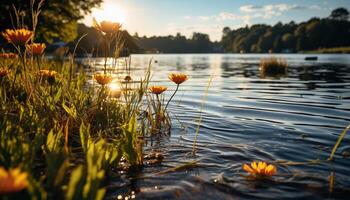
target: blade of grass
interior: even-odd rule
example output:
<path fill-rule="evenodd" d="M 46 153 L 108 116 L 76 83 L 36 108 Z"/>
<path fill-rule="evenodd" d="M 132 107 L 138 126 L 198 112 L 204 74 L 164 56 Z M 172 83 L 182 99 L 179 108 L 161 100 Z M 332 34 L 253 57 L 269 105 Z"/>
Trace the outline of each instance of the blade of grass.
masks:
<path fill-rule="evenodd" d="M 332 150 L 330 157 L 329 156 L 328 161 L 332 161 L 338 147 L 345 136 L 347 132 L 350 128 L 350 125 L 348 125 L 343 131 L 339 137 Z"/>
<path fill-rule="evenodd" d="M 201 106 L 200 111 L 198 123 L 196 130 L 195 137 L 192 149 L 192 154 L 195 155 L 196 145 L 198 136 L 201 123 L 202 119 L 202 113 L 206 99 L 206 98 L 208 94 L 209 90 L 213 77 L 212 75 L 209 80 L 208 84 L 206 88 L 204 96 L 202 98 Z"/>
<path fill-rule="evenodd" d="M 194 168 L 198 166 L 197 161 L 190 161 L 192 162 L 188 162 L 182 165 L 176 166 L 169 169 L 164 170 L 156 173 L 153 175 L 160 175 L 174 172 L 186 170 Z"/>

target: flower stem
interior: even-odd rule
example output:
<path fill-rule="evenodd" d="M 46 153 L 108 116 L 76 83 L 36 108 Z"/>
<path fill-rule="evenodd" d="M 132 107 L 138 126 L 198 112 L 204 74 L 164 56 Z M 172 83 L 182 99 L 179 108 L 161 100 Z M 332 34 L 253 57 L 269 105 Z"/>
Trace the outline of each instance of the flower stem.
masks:
<path fill-rule="evenodd" d="M 165 113 L 170 102 L 175 95 L 178 90 L 179 86 L 179 85 L 178 83 L 176 89 L 168 101 L 165 107 L 164 111 Z"/>

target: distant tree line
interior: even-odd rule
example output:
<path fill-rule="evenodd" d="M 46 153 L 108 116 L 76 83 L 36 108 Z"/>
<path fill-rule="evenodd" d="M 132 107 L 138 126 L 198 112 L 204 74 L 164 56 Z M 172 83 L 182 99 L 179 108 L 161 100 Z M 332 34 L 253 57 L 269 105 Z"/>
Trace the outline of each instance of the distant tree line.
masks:
<path fill-rule="evenodd" d="M 140 38 L 137 33 L 134 36 L 136 42 L 142 51 L 156 53 L 156 52 L 163 53 L 210 53 L 216 51 L 220 51 L 220 49 L 214 49 L 220 47 L 220 44 L 211 42 L 208 34 L 198 33 L 194 32 L 192 37 L 188 39 L 184 36 L 179 33 L 176 34 L 176 36 L 168 35 L 170 36 L 158 36 L 148 37 L 144 36 Z"/>
<path fill-rule="evenodd" d="M 228 27 L 224 27 L 221 43 L 225 51 L 235 53 L 241 52 L 252 53 L 265 53 L 270 51 L 277 52 L 295 52 L 318 49 L 321 48 L 328 48 L 344 46 L 350 46 L 350 31 L 349 12 L 344 8 L 339 8 L 332 11 L 331 15 L 327 18 L 313 18 L 306 22 L 303 22 L 299 24 L 292 22 L 286 24 L 278 23 L 273 26 L 259 24 L 248 27 L 248 26 L 234 30 L 232 30 Z"/>

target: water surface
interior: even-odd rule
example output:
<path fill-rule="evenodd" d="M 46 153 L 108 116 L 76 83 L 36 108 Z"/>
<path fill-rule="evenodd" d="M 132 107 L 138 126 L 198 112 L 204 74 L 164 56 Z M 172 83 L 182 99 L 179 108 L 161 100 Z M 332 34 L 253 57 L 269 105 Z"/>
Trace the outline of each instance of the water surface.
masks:
<path fill-rule="evenodd" d="M 132 55 L 132 73 L 135 80 L 144 73 L 150 59 L 153 58 L 152 70 L 153 74 L 151 85 L 167 85 L 166 99 L 170 97 L 176 86 L 167 80 L 168 72 L 180 71 L 188 74 L 190 79 L 180 87 L 180 91 L 169 106 L 169 110 L 173 118 L 173 127 L 170 135 L 155 139 L 146 143 L 146 152 L 161 152 L 165 157 L 161 164 L 147 165 L 137 174 L 122 174 L 121 178 L 114 180 L 108 191 L 109 199 L 115 199 L 120 194 L 124 195 L 132 191 L 136 191 L 136 198 L 143 199 L 261 199 L 312 198 L 346 198 L 350 192 L 350 159 L 341 157 L 342 152 L 350 150 L 350 135 L 344 139 L 333 162 L 313 165 L 286 166 L 277 164 L 278 174 L 269 180 L 257 181 L 248 179 L 242 168 L 242 164 L 257 160 L 272 162 L 282 160 L 300 162 L 317 159 L 323 160 L 327 159 L 336 140 L 341 132 L 350 122 L 350 55 L 318 55 L 318 61 L 304 61 L 305 55 L 276 55 L 286 59 L 289 65 L 286 77 L 261 77 L 259 70 L 259 60 L 270 55 L 253 54 L 243 55 L 206 54 L 182 55 L 180 54 L 168 55 Z M 201 101 L 211 76 L 212 81 L 202 114 L 202 118 L 195 157 L 190 154 L 200 113 Z M 153 174 L 190 161 L 196 159 L 200 166 L 192 169 L 159 175 Z M 332 172 L 335 176 L 334 193 L 329 193 L 329 177 Z M 132 179 L 141 176 L 147 176 L 147 178 Z"/>

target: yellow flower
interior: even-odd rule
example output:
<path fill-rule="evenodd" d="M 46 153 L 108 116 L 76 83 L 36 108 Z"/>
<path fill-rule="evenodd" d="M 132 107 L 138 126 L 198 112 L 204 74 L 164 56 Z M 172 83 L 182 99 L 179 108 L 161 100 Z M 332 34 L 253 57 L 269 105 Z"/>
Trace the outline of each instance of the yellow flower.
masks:
<path fill-rule="evenodd" d="M 16 193 L 26 188 L 28 184 L 28 182 L 27 178 L 28 174 L 25 172 L 21 172 L 20 169 L 16 168 L 17 169 L 11 169 L 8 171 L 6 170 L 2 167 L 0 167 L 0 194 Z"/>
<path fill-rule="evenodd" d="M 175 83 L 179 85 L 180 84 L 181 84 L 187 80 L 188 78 L 188 76 L 186 74 L 182 73 L 173 73 L 169 74 L 168 78 Z"/>
<path fill-rule="evenodd" d="M 243 165 L 243 169 L 247 172 L 254 176 L 273 176 L 276 172 L 277 170 L 275 166 L 271 164 L 267 164 L 266 162 L 254 162 L 256 161 L 252 162 L 250 166 L 246 164 Z"/>
<path fill-rule="evenodd" d="M 97 82 L 98 83 L 101 85 L 105 85 L 110 83 L 113 79 L 111 75 L 103 74 L 96 74 L 95 73 L 94 78 Z"/>
<path fill-rule="evenodd" d="M 98 30 L 105 34 L 112 34 L 117 32 L 121 29 L 122 25 L 119 23 L 115 23 L 108 21 L 103 21 L 100 23 L 98 23 L 94 18 L 93 24 L 94 22 L 94 27 Z"/>
<path fill-rule="evenodd" d="M 167 90 L 167 87 L 163 86 L 151 86 L 150 88 L 149 86 L 149 90 L 154 94 L 157 94 L 158 95 L 162 93 Z"/>
<path fill-rule="evenodd" d="M 40 70 L 39 72 L 39 76 L 42 78 L 46 79 L 50 84 L 53 84 L 55 81 L 58 74 L 56 71 L 52 70 Z"/>
<path fill-rule="evenodd" d="M 9 72 L 10 71 L 4 68 L 0 68 L 0 79 L 6 76 Z"/>
<path fill-rule="evenodd" d="M 30 40 L 33 35 L 33 32 L 23 28 L 21 29 L 6 29 L 2 34 L 6 40 L 10 43 L 12 43 L 15 45 L 24 45 Z"/>
<path fill-rule="evenodd" d="M 27 45 L 27 47 L 26 47 L 29 53 L 30 53 L 35 56 L 39 56 L 43 54 L 46 47 L 45 43 L 35 43 Z"/>
<path fill-rule="evenodd" d="M 19 56 L 17 54 L 11 53 L 0 53 L 0 58 L 9 59 L 16 58 Z"/>

